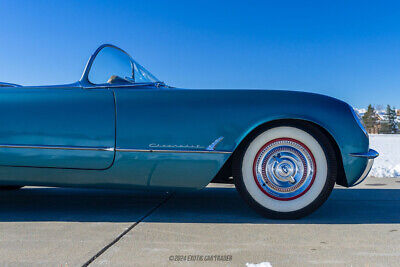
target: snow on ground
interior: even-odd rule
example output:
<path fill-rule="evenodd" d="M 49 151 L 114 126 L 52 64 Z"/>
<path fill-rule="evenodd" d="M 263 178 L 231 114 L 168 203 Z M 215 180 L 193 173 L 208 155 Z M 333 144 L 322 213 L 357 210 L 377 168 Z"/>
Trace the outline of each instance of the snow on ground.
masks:
<path fill-rule="evenodd" d="M 400 177 L 400 134 L 391 135 L 389 134 L 380 134 L 378 135 L 370 135 L 370 148 L 377 150 L 381 154 L 377 159 L 376 157 L 373 167 L 371 171 L 370 176 L 377 177 Z"/>
<path fill-rule="evenodd" d="M 256 264 L 250 263 L 246 263 L 246 267 L 272 267 L 272 265 L 268 262 L 264 262 Z"/>

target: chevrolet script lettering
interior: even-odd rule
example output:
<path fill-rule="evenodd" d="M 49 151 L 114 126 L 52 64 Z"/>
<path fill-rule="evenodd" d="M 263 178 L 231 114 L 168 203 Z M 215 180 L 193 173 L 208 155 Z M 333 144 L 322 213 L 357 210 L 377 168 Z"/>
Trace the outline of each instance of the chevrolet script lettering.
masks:
<path fill-rule="evenodd" d="M 153 143 L 148 146 L 151 148 L 172 148 L 189 149 L 202 149 L 205 147 L 198 145 L 175 145 L 165 144 L 165 145 Z"/>

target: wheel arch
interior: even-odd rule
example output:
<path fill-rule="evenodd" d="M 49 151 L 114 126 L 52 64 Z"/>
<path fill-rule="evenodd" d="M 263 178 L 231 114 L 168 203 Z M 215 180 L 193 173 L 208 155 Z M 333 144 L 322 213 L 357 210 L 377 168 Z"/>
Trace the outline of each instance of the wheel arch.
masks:
<path fill-rule="evenodd" d="M 308 120 L 300 119 L 278 119 L 262 123 L 251 130 L 246 134 L 238 144 L 231 155 L 211 182 L 222 183 L 233 183 L 233 180 L 229 178 L 232 177 L 232 164 L 233 160 L 236 156 L 241 147 L 245 146 L 251 139 L 261 131 L 270 128 L 276 127 L 282 125 L 289 124 L 302 126 L 306 126 L 311 125 L 315 127 L 328 138 L 335 152 L 335 156 L 338 164 L 338 174 L 336 183 L 343 186 L 348 187 L 347 181 L 343 165 L 342 155 L 339 146 L 334 138 L 329 131 L 319 124 Z"/>

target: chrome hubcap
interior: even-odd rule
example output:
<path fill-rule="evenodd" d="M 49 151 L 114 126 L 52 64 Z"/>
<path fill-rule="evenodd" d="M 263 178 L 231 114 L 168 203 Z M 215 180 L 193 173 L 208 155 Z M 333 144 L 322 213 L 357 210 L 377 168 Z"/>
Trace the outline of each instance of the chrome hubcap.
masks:
<path fill-rule="evenodd" d="M 291 200 L 299 197 L 308 191 L 315 179 L 316 165 L 313 155 L 306 145 L 296 140 L 288 138 L 279 138 L 271 141 L 261 148 L 255 157 L 253 169 L 254 174 L 254 178 L 259 188 L 267 195 L 275 199 L 282 200 Z"/>

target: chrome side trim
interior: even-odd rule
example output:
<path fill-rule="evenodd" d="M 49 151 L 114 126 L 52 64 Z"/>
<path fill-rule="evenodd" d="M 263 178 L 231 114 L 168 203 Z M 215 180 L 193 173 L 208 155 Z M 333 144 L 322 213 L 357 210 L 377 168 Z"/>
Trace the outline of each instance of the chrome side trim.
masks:
<path fill-rule="evenodd" d="M 54 146 L 32 145 L 10 145 L 0 144 L 0 148 L 8 148 L 31 149 L 48 149 L 71 150 L 78 150 L 101 151 L 113 151 L 126 152 L 130 152 L 163 153 L 207 153 L 226 154 L 230 154 L 233 152 L 225 151 L 219 151 L 197 150 L 166 150 L 168 149 L 160 150 L 137 149 L 131 149 L 119 148 L 115 149 L 111 147 L 90 147 L 68 146 Z"/>
<path fill-rule="evenodd" d="M 368 149 L 370 150 L 366 153 L 351 153 L 350 156 L 356 157 L 360 157 L 370 159 L 374 159 L 378 157 L 379 155 L 380 154 L 376 151 L 372 149 Z"/>
<path fill-rule="evenodd" d="M 168 149 L 162 150 L 158 150 L 138 149 L 120 148 L 116 148 L 116 151 L 119 152 L 137 152 L 156 153 L 205 153 L 224 154 L 230 154 L 233 152 L 225 151 L 219 151 L 199 150 L 166 150 Z"/>
<path fill-rule="evenodd" d="M 69 146 L 53 146 L 33 145 L 8 145 L 0 144 L 0 148 L 12 148 L 31 149 L 50 149 L 69 150 L 81 150 L 100 151 L 114 151 L 115 149 L 111 147 L 89 147 Z"/>

